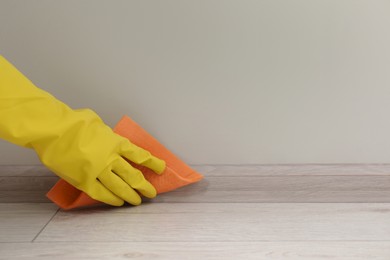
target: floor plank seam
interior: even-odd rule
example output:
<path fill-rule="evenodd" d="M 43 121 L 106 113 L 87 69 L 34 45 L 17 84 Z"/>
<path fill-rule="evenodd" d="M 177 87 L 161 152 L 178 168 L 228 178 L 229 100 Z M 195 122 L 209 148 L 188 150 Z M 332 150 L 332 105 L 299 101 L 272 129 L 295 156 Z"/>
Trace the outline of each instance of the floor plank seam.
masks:
<path fill-rule="evenodd" d="M 59 207 L 56 211 L 47 222 L 41 229 L 37 234 L 30 242 L 32 243 L 36 242 L 35 241 L 42 232 L 46 227 L 53 219 L 58 213 L 60 210 L 60 209 Z"/>
<path fill-rule="evenodd" d="M 343 242 L 351 243 L 355 243 L 370 242 L 374 243 L 383 242 L 390 242 L 390 240 L 331 240 L 317 240 L 313 239 L 309 240 L 277 240 L 279 239 L 271 240 L 255 240 L 252 239 L 248 240 L 238 240 L 234 241 L 230 240 L 220 240 L 206 241 L 208 240 L 201 241 L 199 240 L 195 241 L 189 240 L 185 241 L 181 240 L 172 240 L 168 241 L 164 240 L 159 241 L 159 240 L 130 241 L 122 240 L 115 241 L 111 240 L 88 241 L 84 240 L 72 240 L 66 241 L 68 240 L 54 241 L 37 241 L 33 244 L 56 243 L 54 244 L 63 243 L 91 243 L 89 244 L 96 243 L 135 243 L 168 243 L 166 244 L 173 243 L 249 243 L 276 243 L 274 242 L 290 243 L 294 242 L 299 243 L 306 243 L 310 242 L 317 243 L 315 242 L 338 243 L 345 243 Z M 27 242 L 0 242 L 0 244 L 5 243 L 29 243 Z"/>

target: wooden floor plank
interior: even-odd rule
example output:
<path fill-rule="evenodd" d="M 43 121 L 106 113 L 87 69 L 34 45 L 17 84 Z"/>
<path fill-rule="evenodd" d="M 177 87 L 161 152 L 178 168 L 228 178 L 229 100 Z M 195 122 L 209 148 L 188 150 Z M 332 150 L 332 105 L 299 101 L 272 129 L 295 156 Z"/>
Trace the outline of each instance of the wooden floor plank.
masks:
<path fill-rule="evenodd" d="M 77 259 L 81 260 L 86 259 L 155 259 L 159 260 L 164 259 L 170 260 L 175 259 L 269 259 L 278 260 L 318 260 L 328 259 L 339 260 L 366 260 L 371 259 L 382 260 L 386 260 L 390 259 L 390 241 L 365 241 L 361 242 L 341 241 L 328 242 L 324 241 L 284 241 L 272 242 L 262 241 L 260 242 L 141 242 L 120 242 L 116 243 L 96 242 L 89 243 L 77 242 L 53 243 L 49 242 L 31 243 L 0 243 L 0 259 Z"/>
<path fill-rule="evenodd" d="M 58 241 L 101 242 L 105 241 L 116 242 L 130 241 L 153 242 L 181 242 L 232 241 L 252 241 L 265 240 L 269 241 L 288 240 L 293 241 L 302 240 L 313 241 L 320 240 L 333 241 L 337 240 L 362 241 L 390 240 L 390 204 L 383 203 L 362 204 L 334 204 L 330 203 L 314 204 L 282 204 L 278 203 L 272 204 L 264 203 L 260 204 L 248 203 L 176 203 L 154 203 L 136 207 L 107 208 L 84 210 L 78 210 L 71 212 L 60 211 L 46 227 L 38 237 L 36 241 Z"/>
<path fill-rule="evenodd" d="M 212 191 L 208 190 L 200 191 L 198 190 L 194 192 L 192 188 L 183 188 L 183 189 L 168 193 L 159 195 L 156 198 L 152 199 L 143 198 L 144 202 L 165 203 L 248 203 L 371 203 L 390 203 L 390 191 L 315 191 L 308 191 L 304 190 L 296 191 L 241 191 L 237 192 L 233 190 L 229 191 Z"/>
<path fill-rule="evenodd" d="M 264 164 L 262 165 L 193 165 L 192 167 L 202 172 L 203 170 L 209 176 L 273 176 L 278 175 L 282 176 L 293 175 L 309 176 L 332 175 L 340 176 L 341 175 L 377 175 L 390 176 L 390 164 Z"/>
<path fill-rule="evenodd" d="M 307 164 L 303 165 L 195 165 L 194 168 L 205 175 L 205 181 L 159 196 L 152 200 L 145 199 L 141 206 L 116 208 L 107 206 L 81 210 L 55 212 L 57 208 L 52 203 L 35 203 L 48 201 L 44 194 L 59 179 L 42 166 L 0 166 L 0 259 L 52 259 L 58 257 L 62 259 L 126 259 L 130 258 L 147 259 L 328 259 L 390 259 L 390 202 L 390 179 L 390 164 L 328 165 Z"/>
<path fill-rule="evenodd" d="M 9 203 L 0 203 L 0 242 L 23 242 L 32 241 L 35 237 L 49 221 L 56 212 L 57 212 L 58 208 L 51 204 L 45 203 L 39 203 L 29 204 L 19 203 L 15 204 Z"/>

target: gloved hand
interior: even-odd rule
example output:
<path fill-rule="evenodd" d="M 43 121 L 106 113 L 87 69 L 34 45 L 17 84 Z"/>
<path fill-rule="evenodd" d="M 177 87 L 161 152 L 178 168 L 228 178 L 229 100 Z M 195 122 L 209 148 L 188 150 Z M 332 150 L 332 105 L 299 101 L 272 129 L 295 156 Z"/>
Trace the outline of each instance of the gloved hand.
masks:
<path fill-rule="evenodd" d="M 156 189 L 146 180 L 141 172 L 130 165 L 124 158 L 151 169 L 157 173 L 162 173 L 165 168 L 165 162 L 155 157 L 145 150 L 133 144 L 129 140 L 114 133 L 99 117 L 96 113 L 89 109 L 73 110 L 69 107 L 48 93 L 38 88 L 4 58 L 0 55 L 0 137 L 13 143 L 34 149 L 43 163 L 56 174 L 72 185 L 88 194 L 92 198 L 114 206 L 121 206 L 125 201 L 136 206 L 142 202 L 138 192 L 146 197 L 152 198 L 156 196 Z"/>

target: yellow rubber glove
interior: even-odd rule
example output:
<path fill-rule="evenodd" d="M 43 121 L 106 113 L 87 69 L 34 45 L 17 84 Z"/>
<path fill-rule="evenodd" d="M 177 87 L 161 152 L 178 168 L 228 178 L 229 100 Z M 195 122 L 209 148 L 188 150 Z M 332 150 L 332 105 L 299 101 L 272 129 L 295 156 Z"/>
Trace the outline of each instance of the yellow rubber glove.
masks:
<path fill-rule="evenodd" d="M 48 93 L 38 88 L 4 58 L 0 55 L 0 137 L 18 145 L 34 149 L 43 163 L 56 174 L 72 185 L 88 194 L 92 198 L 114 206 L 121 206 L 125 201 L 136 206 L 141 203 L 141 199 L 137 191 L 146 197 L 152 198 L 156 196 L 156 190 L 144 177 L 142 173 L 130 165 L 124 158 L 128 159 L 133 162 L 147 167 L 158 173 L 162 173 L 165 168 L 165 162 L 155 157 L 145 150 L 133 144 L 126 139 L 113 132 L 99 117 L 96 113 L 89 109 L 73 110 L 69 107 Z"/>

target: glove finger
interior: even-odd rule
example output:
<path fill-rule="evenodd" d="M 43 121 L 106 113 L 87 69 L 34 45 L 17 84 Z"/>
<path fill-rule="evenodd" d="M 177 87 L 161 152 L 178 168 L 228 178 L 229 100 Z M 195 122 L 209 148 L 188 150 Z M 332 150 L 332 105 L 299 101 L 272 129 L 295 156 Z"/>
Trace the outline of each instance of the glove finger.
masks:
<path fill-rule="evenodd" d="M 150 198 L 154 198 L 157 194 L 157 193 L 153 185 L 148 181 L 145 178 L 141 171 L 131 166 L 127 161 L 122 158 L 120 158 L 114 162 L 112 167 L 112 171 L 114 172 L 134 189 L 138 191 L 144 196 Z"/>
<path fill-rule="evenodd" d="M 158 174 L 161 174 L 164 170 L 166 166 L 165 161 L 162 160 L 154 156 L 148 151 L 126 140 L 121 148 L 121 155 L 125 157 L 131 161 L 137 164 L 147 167 L 152 170 Z"/>
<path fill-rule="evenodd" d="M 101 183 L 100 183 L 97 179 L 96 182 L 91 186 L 89 188 L 86 192 L 90 197 L 94 199 L 113 206 L 121 206 L 124 204 L 124 200 L 115 195 L 109 190 Z"/>
<path fill-rule="evenodd" d="M 140 205 L 142 201 L 140 197 L 137 192 L 133 189 L 117 175 L 109 170 L 102 172 L 98 177 L 98 178 L 103 185 L 113 193 L 120 198 L 124 200 L 133 205 Z"/>

